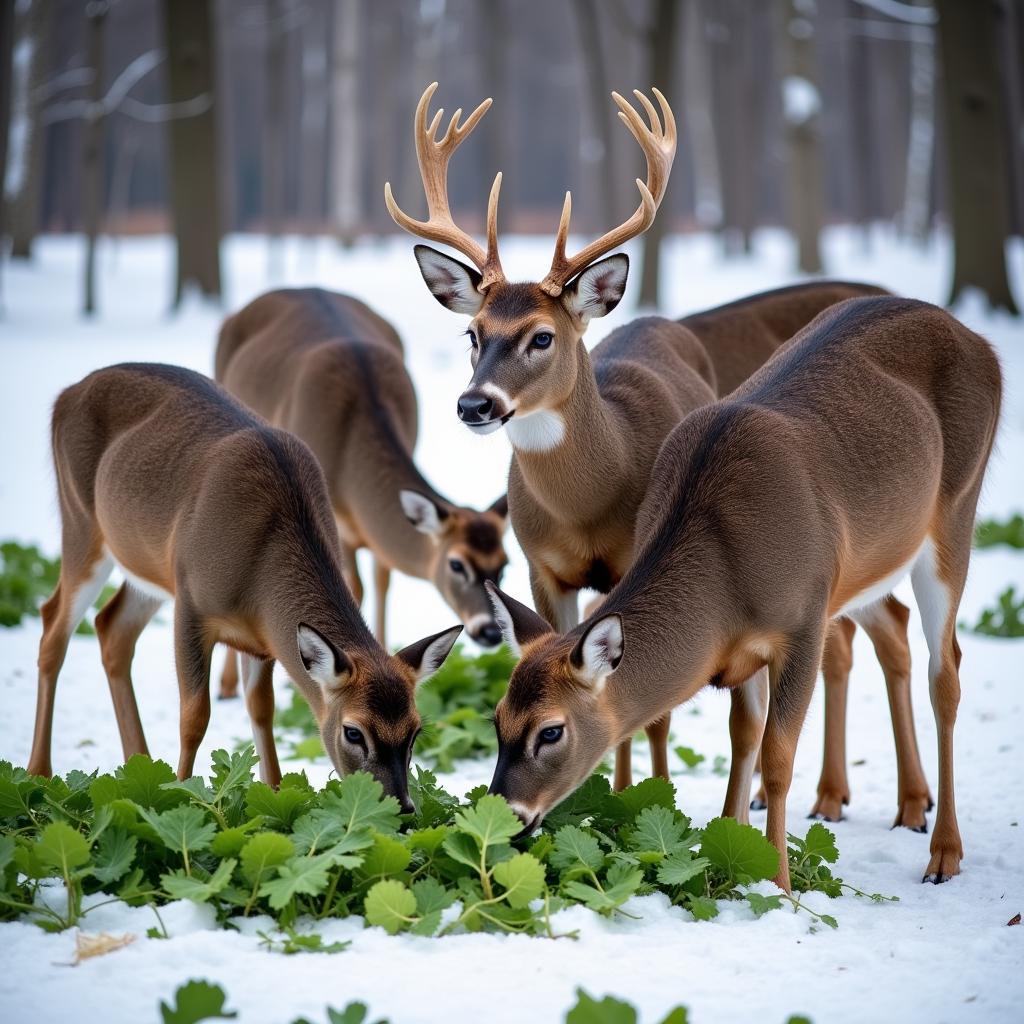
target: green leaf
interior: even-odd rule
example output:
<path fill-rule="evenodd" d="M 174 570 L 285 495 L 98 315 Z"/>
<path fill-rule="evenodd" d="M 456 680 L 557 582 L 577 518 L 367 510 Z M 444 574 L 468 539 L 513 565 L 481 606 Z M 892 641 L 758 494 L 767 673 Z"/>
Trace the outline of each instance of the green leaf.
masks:
<path fill-rule="evenodd" d="M 690 896 L 686 901 L 685 906 L 697 921 L 708 921 L 714 919 L 719 913 L 716 901 L 704 896 Z"/>
<path fill-rule="evenodd" d="M 543 866 L 530 853 L 519 853 L 508 860 L 497 864 L 493 870 L 494 879 L 506 890 L 505 897 L 509 905 L 514 908 L 527 907 L 531 901 L 540 897 L 544 889 L 545 875 Z"/>
<path fill-rule="evenodd" d="M 343 1011 L 338 1011 L 330 1007 L 327 1008 L 328 1024 L 364 1024 L 368 1010 L 367 1006 L 360 1002 L 349 1002 Z M 376 1024 L 387 1024 L 387 1021 L 380 1021 Z"/>
<path fill-rule="evenodd" d="M 187 797 L 179 791 L 163 788 L 166 783 L 173 783 L 177 781 L 174 772 L 169 765 L 160 760 L 152 760 L 145 755 L 138 754 L 132 756 L 116 773 L 122 796 L 141 806 L 163 811 L 179 804 Z"/>
<path fill-rule="evenodd" d="M 253 769 L 259 760 L 251 743 L 239 750 L 229 754 L 225 749 L 214 750 L 211 756 L 213 767 L 213 783 L 217 800 L 221 801 L 235 790 L 240 789 L 253 781 Z"/>
<path fill-rule="evenodd" d="M 443 849 L 452 859 L 461 864 L 474 870 L 479 870 L 480 864 L 480 852 L 475 839 L 465 833 L 452 831 L 446 836 L 443 842 Z"/>
<path fill-rule="evenodd" d="M 779 870 L 779 856 L 774 846 L 753 826 L 740 824 L 732 818 L 721 817 L 711 820 L 704 829 L 700 850 L 701 856 L 705 857 L 729 879 L 735 883 L 744 883 L 773 878 Z"/>
<path fill-rule="evenodd" d="M 299 853 L 303 854 L 320 851 L 340 841 L 346 835 L 343 824 L 336 815 L 321 808 L 315 808 L 302 815 L 295 821 L 291 837 Z M 367 833 L 367 846 L 370 841 Z"/>
<path fill-rule="evenodd" d="M 211 842 L 210 849 L 212 853 L 221 858 L 232 856 L 237 856 L 252 832 L 260 826 L 260 819 L 253 819 L 241 825 L 220 830 Z"/>
<path fill-rule="evenodd" d="M 376 882 L 369 891 L 365 899 L 364 908 L 365 917 L 368 924 L 382 927 L 390 934 L 394 935 L 414 922 L 417 909 L 416 897 L 410 889 L 401 882 L 391 879 Z"/>
<path fill-rule="evenodd" d="M 562 872 L 583 869 L 597 870 L 604 864 L 604 855 L 595 836 L 574 825 L 568 825 L 559 829 L 554 837 L 552 850 L 549 859 L 552 866 Z"/>
<path fill-rule="evenodd" d="M 689 850 L 682 849 L 672 852 L 659 866 L 657 872 L 658 881 L 665 885 L 674 886 L 682 885 L 704 872 L 709 865 L 709 861 L 702 857 L 697 857 Z"/>
<path fill-rule="evenodd" d="M 251 818 L 262 816 L 267 827 L 283 831 L 291 829 L 297 818 L 312 802 L 312 793 L 295 788 L 282 788 L 275 790 L 261 782 L 255 782 L 247 789 L 245 802 L 246 814 Z"/>
<path fill-rule="evenodd" d="M 455 825 L 475 840 L 480 850 L 485 851 L 492 846 L 505 843 L 523 830 L 522 822 L 501 796 L 487 795 L 480 798 L 474 807 L 464 809 L 455 815 Z"/>
<path fill-rule="evenodd" d="M 226 994 L 220 986 L 201 980 L 192 980 L 175 990 L 175 1001 L 173 1007 L 161 1000 L 160 1007 L 163 1024 L 197 1024 L 202 1021 L 214 1019 L 231 1019 L 237 1017 L 237 1011 L 230 1011 L 225 1008 Z"/>
<path fill-rule="evenodd" d="M 687 1008 L 682 1006 L 677 1006 L 664 1017 L 661 1024 L 689 1024 L 689 1018 Z"/>
<path fill-rule="evenodd" d="M 673 748 L 675 753 L 689 770 L 696 768 L 699 764 L 706 760 L 705 756 L 686 746 L 677 746 Z"/>
<path fill-rule="evenodd" d="M 65 878 L 70 877 L 73 870 L 87 863 L 90 858 L 89 844 L 82 835 L 65 823 L 55 821 L 44 828 L 34 846 L 34 853 L 39 862 L 48 867 L 57 869 Z"/>
<path fill-rule="evenodd" d="M 816 821 L 809 829 L 804 842 L 804 851 L 810 856 L 817 857 L 829 863 L 835 863 L 839 855 L 834 834 L 821 823 Z"/>
<path fill-rule="evenodd" d="M 289 838 L 274 832 L 264 832 L 251 837 L 241 849 L 240 858 L 242 875 L 251 886 L 262 881 L 269 871 L 289 860 L 296 853 L 294 845 Z"/>
<path fill-rule="evenodd" d="M 338 814 L 346 831 L 362 828 L 372 828 L 379 832 L 396 832 L 400 822 L 399 814 L 400 808 L 397 799 L 391 796 L 384 796 L 382 784 L 366 772 L 357 772 L 333 784 L 331 790 L 324 797 L 324 807 Z"/>
<path fill-rule="evenodd" d="M 137 838 L 121 828 L 109 828 L 103 832 L 95 849 L 93 866 L 90 873 L 102 884 L 108 884 L 117 880 L 124 876 L 132 866 L 136 854 Z"/>
<path fill-rule="evenodd" d="M 745 897 L 756 917 L 760 918 L 764 914 L 770 911 L 781 909 L 782 905 L 782 896 L 778 895 L 765 896 L 756 892 L 747 892 Z"/>
<path fill-rule="evenodd" d="M 264 882 L 260 887 L 259 894 L 268 898 L 271 907 L 275 910 L 281 910 L 297 895 L 317 896 L 327 888 L 329 874 L 333 861 L 328 853 L 314 856 L 294 857 L 277 868 L 277 877 Z"/>
<path fill-rule="evenodd" d="M 637 1014 L 635 1008 L 630 1004 L 607 995 L 600 1001 L 595 1000 L 582 989 L 577 989 L 577 1003 L 566 1013 L 565 1024 L 637 1024 Z"/>
<path fill-rule="evenodd" d="M 220 862 L 215 872 L 208 878 L 201 878 L 198 871 L 191 876 L 180 870 L 161 876 L 161 884 L 170 897 L 176 899 L 185 899 L 200 903 L 206 902 L 222 892 L 228 884 L 237 862 L 230 858 Z"/>
<path fill-rule="evenodd" d="M 182 805 L 160 813 L 143 808 L 140 813 L 156 832 L 165 845 L 173 851 L 184 854 L 188 854 L 208 849 L 216 832 L 216 827 L 203 810 L 193 805 Z"/>
<path fill-rule="evenodd" d="M 633 786 L 627 788 L 614 795 L 614 798 L 626 808 L 630 821 L 646 808 L 658 806 L 675 811 L 675 787 L 669 780 L 659 777 L 650 777 Z"/>
<path fill-rule="evenodd" d="M 607 779 L 600 775 L 592 775 L 573 793 L 554 808 L 545 817 L 544 826 L 546 830 L 555 830 L 565 825 L 571 824 L 578 825 L 600 813 L 611 795 L 611 788 Z"/>
<path fill-rule="evenodd" d="M 412 855 L 410 849 L 392 836 L 378 834 L 373 835 L 373 845 L 363 858 L 360 873 L 364 878 L 383 878 L 400 874 L 408 867 Z"/>
<path fill-rule="evenodd" d="M 424 916 L 435 913 L 439 913 L 452 905 L 455 899 L 455 894 L 443 886 L 436 878 L 426 877 L 413 883 L 411 887 L 416 899 L 418 913 Z"/>
<path fill-rule="evenodd" d="M 562 890 L 566 895 L 586 905 L 589 909 L 606 914 L 610 913 L 627 901 L 637 890 L 643 882 L 643 872 L 624 863 L 614 864 L 608 871 L 606 878 L 600 889 L 591 884 L 580 881 L 569 881 Z"/>
<path fill-rule="evenodd" d="M 661 806 L 650 806 L 640 811 L 636 818 L 636 827 L 629 833 L 628 840 L 630 848 L 637 851 L 649 851 L 666 855 L 678 849 L 689 826 L 689 819 L 677 812 Z"/>

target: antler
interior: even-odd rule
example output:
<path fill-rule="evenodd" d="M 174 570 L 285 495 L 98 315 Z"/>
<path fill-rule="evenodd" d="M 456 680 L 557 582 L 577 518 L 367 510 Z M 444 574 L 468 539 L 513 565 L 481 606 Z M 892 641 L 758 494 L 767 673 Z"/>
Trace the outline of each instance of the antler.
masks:
<path fill-rule="evenodd" d="M 484 100 L 460 127 L 461 107 L 454 114 L 443 137 L 439 141 L 435 136 L 444 111 L 440 108 L 428 125 L 427 115 L 431 99 L 439 84 L 434 81 L 422 94 L 415 112 L 414 131 L 417 157 L 428 206 L 428 221 L 416 221 L 401 210 L 394 199 L 389 181 L 385 186 L 385 201 L 389 212 L 396 224 L 412 234 L 448 245 L 460 252 L 473 262 L 483 277 L 478 289 L 483 292 L 492 284 L 504 280 L 497 248 L 497 207 L 502 177 L 501 171 L 496 175 L 489 197 L 487 215 L 487 252 L 455 223 L 450 212 L 447 190 L 447 167 L 452 154 L 472 131 L 491 105 L 491 99 Z"/>
<path fill-rule="evenodd" d="M 643 93 L 634 89 L 634 94 L 644 109 L 652 125 L 649 129 L 631 104 L 615 91 L 612 96 L 620 111 L 618 115 L 640 145 L 647 159 L 647 182 L 635 179 L 641 196 L 641 204 L 629 219 L 593 242 L 571 258 L 567 258 L 565 251 L 571 213 L 571 192 L 566 193 L 559 225 L 551 268 L 540 286 L 549 296 L 558 296 L 567 282 L 598 258 L 649 228 L 664 195 L 675 154 L 677 141 L 675 120 L 668 102 L 656 87 L 653 92 L 661 108 L 661 120 L 653 105 Z"/>

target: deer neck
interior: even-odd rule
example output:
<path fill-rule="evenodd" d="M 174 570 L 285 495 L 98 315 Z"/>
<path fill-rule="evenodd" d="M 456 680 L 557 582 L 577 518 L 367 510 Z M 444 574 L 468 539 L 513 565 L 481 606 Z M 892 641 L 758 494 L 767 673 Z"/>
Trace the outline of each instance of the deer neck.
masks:
<path fill-rule="evenodd" d="M 550 512 L 560 518 L 591 520 L 620 492 L 627 465 L 625 438 L 611 405 L 601 396 L 592 362 L 583 342 L 578 340 L 576 380 L 570 394 L 557 409 L 530 414 L 517 424 L 514 417 L 506 426 L 516 462 L 529 491 Z"/>
<path fill-rule="evenodd" d="M 410 454 L 397 437 L 377 439 L 372 449 L 374 457 L 364 459 L 360 471 L 356 472 L 350 486 L 346 485 L 346 503 L 353 509 L 362 540 L 392 568 L 410 576 L 426 579 L 431 578 L 438 547 L 433 538 L 419 531 L 410 523 L 403 510 L 400 498 L 400 491 L 409 490 L 424 495 L 442 509 L 450 509 L 451 503 L 437 492 L 417 468 Z"/>

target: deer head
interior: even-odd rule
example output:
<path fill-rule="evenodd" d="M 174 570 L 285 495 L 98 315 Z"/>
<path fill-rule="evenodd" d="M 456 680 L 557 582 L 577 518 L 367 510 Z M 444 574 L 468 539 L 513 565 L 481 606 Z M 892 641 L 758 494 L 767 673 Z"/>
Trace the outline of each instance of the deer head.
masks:
<path fill-rule="evenodd" d="M 565 254 L 571 214 L 571 193 L 566 193 L 551 266 L 540 283 L 509 283 L 503 275 L 497 247 L 497 206 L 502 173 L 494 179 L 487 210 L 487 250 L 454 224 L 447 197 L 447 167 L 450 157 L 490 107 L 491 99 L 483 101 L 460 127 L 461 110 L 456 111 L 442 139 L 435 138 L 443 109 L 428 122 L 428 107 L 438 83 L 431 84 L 420 99 L 415 116 L 416 151 L 429 209 L 428 221 L 414 221 L 399 208 L 387 183 L 384 198 L 395 222 L 410 233 L 451 246 L 471 261 L 471 267 L 424 244 L 414 248 L 425 283 L 438 301 L 448 309 L 472 317 L 469 328 L 473 377 L 458 401 L 458 416 L 473 432 L 488 433 L 508 424 L 517 447 L 543 449 L 556 445 L 561 438 L 562 409 L 575 384 L 579 359 L 586 354 L 580 342 L 590 320 L 613 311 L 625 291 L 629 260 L 624 254 L 606 255 L 650 226 L 665 192 L 676 148 L 676 128 L 672 112 L 662 93 L 653 89 L 662 113 L 639 91 L 634 91 L 650 122 L 649 127 L 635 108 L 616 92 L 612 94 L 621 118 L 640 145 L 647 159 L 647 181 L 636 180 L 642 201 L 631 217 L 572 256 Z"/>
<path fill-rule="evenodd" d="M 494 717 L 500 750 L 489 792 L 504 796 L 523 821 L 526 831 L 532 831 L 552 807 L 584 782 L 619 737 L 615 713 L 603 697 L 607 677 L 618 667 L 624 651 L 621 617 L 613 614 L 596 619 L 581 635 L 557 635 L 540 615 L 488 584 L 496 615 L 507 642 L 520 659 L 511 677 L 506 693 L 497 706 Z"/>

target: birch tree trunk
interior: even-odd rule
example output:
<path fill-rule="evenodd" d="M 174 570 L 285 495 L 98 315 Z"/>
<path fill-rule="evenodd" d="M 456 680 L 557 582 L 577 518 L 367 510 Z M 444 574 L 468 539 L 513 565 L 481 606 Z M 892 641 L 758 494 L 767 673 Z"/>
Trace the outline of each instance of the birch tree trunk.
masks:
<path fill-rule="evenodd" d="M 103 201 L 103 153 L 104 113 L 102 107 L 105 86 L 104 82 L 105 28 L 110 4 L 105 0 L 94 0 L 86 6 L 87 30 L 87 63 L 93 72 L 88 94 L 91 106 L 83 128 L 82 177 L 83 201 L 83 227 L 86 243 L 83 310 L 84 315 L 91 316 L 96 312 L 96 251 Z"/>
<path fill-rule="evenodd" d="M 360 44 L 362 23 L 362 0 L 338 0 L 334 12 L 332 94 L 333 176 L 332 199 L 333 218 L 339 240 L 346 245 L 353 243 L 360 227 L 361 203 L 360 155 L 361 129 L 361 112 L 358 93 Z"/>

